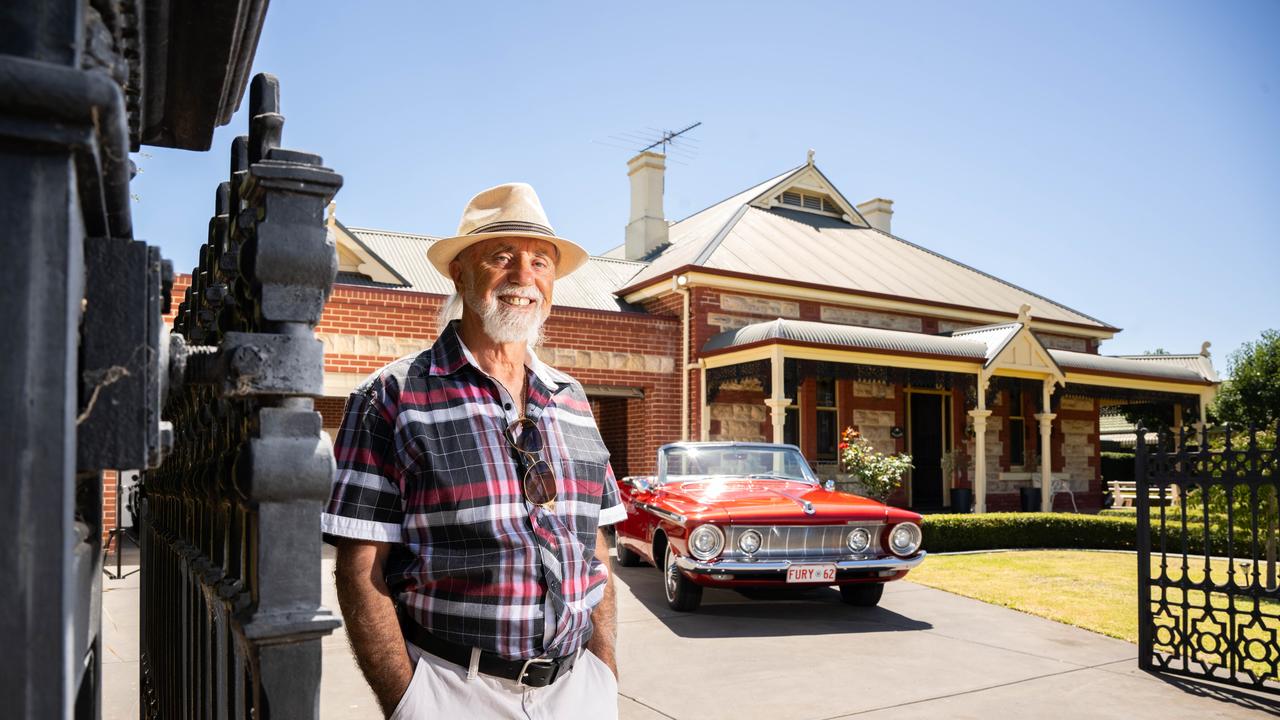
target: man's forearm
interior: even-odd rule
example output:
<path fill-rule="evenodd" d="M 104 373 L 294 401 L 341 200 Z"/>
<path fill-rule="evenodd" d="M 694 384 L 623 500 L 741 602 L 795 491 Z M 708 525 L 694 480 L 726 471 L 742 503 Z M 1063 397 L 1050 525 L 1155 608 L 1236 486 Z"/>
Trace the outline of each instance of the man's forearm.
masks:
<path fill-rule="evenodd" d="M 608 544 L 603 531 L 598 529 L 596 555 L 609 573 L 605 586 L 604 597 L 592 611 L 593 634 L 587 645 L 588 649 L 608 665 L 616 677 L 618 673 L 616 663 L 616 647 L 617 629 L 615 589 L 608 551 Z"/>
<path fill-rule="evenodd" d="M 393 602 L 383 579 L 381 557 L 375 561 L 371 546 L 343 543 L 337 554 L 336 589 L 348 637 L 359 667 L 377 698 L 385 716 L 391 715 L 412 679 L 413 667 L 408 657 Z"/>

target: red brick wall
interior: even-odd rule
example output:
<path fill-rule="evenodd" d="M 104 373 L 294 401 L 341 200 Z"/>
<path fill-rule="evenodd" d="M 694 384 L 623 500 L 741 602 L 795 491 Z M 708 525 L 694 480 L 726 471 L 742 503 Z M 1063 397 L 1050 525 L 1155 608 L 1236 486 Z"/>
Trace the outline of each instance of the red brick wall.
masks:
<path fill-rule="evenodd" d="M 585 367 L 561 367 L 584 385 L 622 386 L 639 389 L 644 395 L 644 400 L 605 400 L 603 415 L 618 411 L 629 431 L 615 430 L 609 446 L 625 458 L 625 469 L 614 468 L 620 473 L 641 474 L 655 470 L 657 446 L 680 438 L 680 385 L 678 375 L 638 371 L 610 370 Z M 545 328 L 545 348 L 632 353 L 668 357 L 678 366 L 681 348 L 678 297 L 675 316 L 657 316 L 640 313 L 623 313 L 570 308 L 554 308 Z M 423 349 L 435 340 L 437 313 L 445 297 L 411 292 L 338 285 L 326 306 L 318 332 L 390 337 L 421 341 Z M 358 355 L 326 354 L 326 372 L 369 374 L 396 358 L 392 355 Z M 332 426 L 328 413 L 341 412 L 340 405 L 323 400 L 316 407 L 326 418 L 326 426 Z M 612 427 L 621 427 L 622 419 L 605 421 Z"/>
<path fill-rule="evenodd" d="M 108 532 L 115 527 L 117 516 L 117 501 L 116 492 L 117 470 L 104 470 L 101 475 L 103 491 L 102 542 L 106 542 Z M 112 550 L 116 550 L 116 546 L 113 542 Z"/>

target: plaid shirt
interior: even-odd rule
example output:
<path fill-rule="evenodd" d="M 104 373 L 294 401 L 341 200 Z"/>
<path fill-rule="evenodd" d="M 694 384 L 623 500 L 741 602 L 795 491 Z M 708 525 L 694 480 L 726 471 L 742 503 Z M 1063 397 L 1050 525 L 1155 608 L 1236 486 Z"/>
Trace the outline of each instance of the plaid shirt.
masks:
<path fill-rule="evenodd" d="M 520 415 L 503 385 L 481 371 L 457 334 L 457 320 L 444 331 L 431 349 L 395 362 L 374 374 L 350 396 L 335 447 L 338 469 L 321 527 L 326 535 L 393 543 L 384 575 L 394 597 L 421 626 L 442 639 L 521 659 L 567 655 L 586 643 L 592 630 L 590 612 L 602 597 L 609 570 L 594 557 L 597 527 L 625 519 L 609 458 L 581 384 L 529 355 L 526 416 L 535 421 L 547 444 L 543 454 L 555 471 L 559 495 L 553 513 L 524 502 L 515 453 L 504 437 L 504 429 Z"/>

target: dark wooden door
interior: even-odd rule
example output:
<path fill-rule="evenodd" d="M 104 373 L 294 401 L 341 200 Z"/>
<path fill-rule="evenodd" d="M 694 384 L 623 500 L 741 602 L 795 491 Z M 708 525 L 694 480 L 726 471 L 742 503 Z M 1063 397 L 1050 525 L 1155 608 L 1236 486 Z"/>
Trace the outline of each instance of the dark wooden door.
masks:
<path fill-rule="evenodd" d="M 939 508 L 943 506 L 943 476 L 941 466 L 943 438 L 943 395 L 927 393 L 910 393 L 910 453 L 913 459 L 911 506 L 918 508 Z"/>

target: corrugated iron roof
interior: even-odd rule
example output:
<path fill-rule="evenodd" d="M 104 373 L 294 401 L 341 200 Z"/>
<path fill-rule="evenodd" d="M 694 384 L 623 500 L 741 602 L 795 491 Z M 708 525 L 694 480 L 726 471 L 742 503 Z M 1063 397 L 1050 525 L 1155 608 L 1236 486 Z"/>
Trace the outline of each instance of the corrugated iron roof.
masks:
<path fill-rule="evenodd" d="M 1017 333 L 1023 327 L 1021 323 L 1014 322 L 997 325 L 991 325 L 959 330 L 950 333 L 950 337 L 973 340 L 983 342 L 987 347 L 985 359 L 988 363 L 996 357 L 1004 347 Z"/>
<path fill-rule="evenodd" d="M 950 357 L 981 362 L 985 359 L 986 346 L 983 342 L 941 336 L 893 330 L 808 321 L 779 319 L 772 321 L 752 324 L 712 336 L 703 347 L 704 352 L 723 350 L 769 340 L 780 340 L 822 345 L 834 345 L 870 351 L 904 354 L 922 354 Z"/>
<path fill-rule="evenodd" d="M 1109 324 L 984 272 L 880 230 L 856 227 L 837 218 L 777 207 L 768 210 L 747 205 L 804 168 L 800 166 L 671 225 L 671 246 L 626 283 L 629 288 L 686 265 L 691 265 L 854 290 L 1002 312 L 1013 312 L 1024 303 L 1033 305 L 1035 317 L 1110 328 Z"/>
<path fill-rule="evenodd" d="M 1211 376 L 1207 376 L 1200 370 L 1172 363 L 1148 362 L 1130 357 L 1105 356 L 1050 348 L 1049 352 L 1064 370 L 1077 370 L 1116 374 L 1132 375 L 1176 381 L 1202 383 L 1206 381 L 1217 382 L 1216 372 Z"/>
<path fill-rule="evenodd" d="M 410 286 L 401 289 L 421 292 L 446 295 L 453 293 L 453 282 L 438 272 L 426 259 L 427 250 L 437 237 L 355 227 L 347 229 L 410 282 Z M 593 257 L 578 270 L 555 283 L 553 305 L 560 307 L 570 307 L 612 311 L 628 311 L 635 310 L 612 294 L 644 264 L 618 259 Z"/>
<path fill-rule="evenodd" d="M 1182 367 L 1198 373 L 1207 379 L 1217 382 L 1220 380 L 1209 356 L 1200 354 L 1144 354 L 1142 355 L 1119 355 L 1114 357 L 1134 360 L 1147 363 L 1152 363 Z"/>
<path fill-rule="evenodd" d="M 773 321 L 756 323 L 714 335 L 702 346 L 703 353 L 711 353 L 768 341 L 787 341 L 817 345 L 846 347 L 850 349 L 897 354 L 920 354 L 985 362 L 998 353 L 1006 340 L 1021 327 L 1019 323 L 974 328 L 947 335 L 938 335 L 810 321 L 777 319 Z M 1102 356 L 1050 348 L 1049 353 L 1062 370 L 1071 369 L 1183 382 L 1203 383 L 1207 378 L 1194 370 L 1168 363 L 1162 364 L 1138 361 L 1130 358 Z"/>

